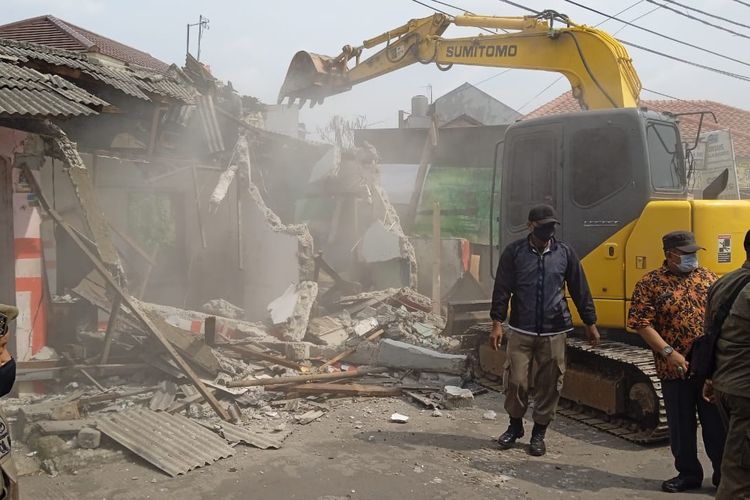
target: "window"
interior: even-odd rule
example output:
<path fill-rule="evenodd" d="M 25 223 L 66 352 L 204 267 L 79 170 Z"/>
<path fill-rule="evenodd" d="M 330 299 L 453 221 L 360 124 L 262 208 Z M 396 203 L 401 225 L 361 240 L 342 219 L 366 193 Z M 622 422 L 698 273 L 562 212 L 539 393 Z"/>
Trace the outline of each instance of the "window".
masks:
<path fill-rule="evenodd" d="M 525 136 L 518 139 L 513 142 L 509 168 L 510 170 L 508 212 L 511 226 L 515 227 L 523 225 L 527 221 L 528 211 L 532 205 L 543 203 L 555 206 L 555 187 L 556 173 L 559 166 L 556 151 L 557 146 L 554 133 L 544 132 Z"/>
<path fill-rule="evenodd" d="M 625 187 L 632 177 L 632 169 L 628 135 L 625 129 L 610 126 L 610 127 L 579 130 L 573 134 L 571 145 L 570 167 L 571 171 L 571 185 L 572 198 L 575 203 L 582 206 L 591 206 Z"/>
<path fill-rule="evenodd" d="M 647 127 L 647 138 L 652 187 L 657 190 L 682 191 L 686 183 L 682 152 L 676 128 L 672 125 L 657 123 L 650 123 Z"/>

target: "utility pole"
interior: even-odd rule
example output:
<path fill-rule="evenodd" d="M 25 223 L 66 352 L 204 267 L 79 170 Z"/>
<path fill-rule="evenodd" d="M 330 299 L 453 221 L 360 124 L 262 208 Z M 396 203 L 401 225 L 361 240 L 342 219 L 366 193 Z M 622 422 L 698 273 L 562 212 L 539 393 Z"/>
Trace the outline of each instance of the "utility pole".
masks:
<path fill-rule="evenodd" d="M 186 33 L 187 37 L 186 44 L 186 55 L 190 54 L 190 32 L 191 28 L 198 26 L 198 42 L 197 55 L 196 59 L 200 62 L 201 44 L 203 31 L 209 29 L 209 19 L 199 14 L 199 22 L 191 24 L 189 22 L 186 27 Z"/>

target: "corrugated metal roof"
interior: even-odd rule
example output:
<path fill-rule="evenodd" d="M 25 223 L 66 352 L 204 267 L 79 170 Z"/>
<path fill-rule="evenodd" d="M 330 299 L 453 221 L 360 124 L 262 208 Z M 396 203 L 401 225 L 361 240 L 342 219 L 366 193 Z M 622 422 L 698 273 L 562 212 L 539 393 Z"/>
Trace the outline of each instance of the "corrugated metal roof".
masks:
<path fill-rule="evenodd" d="M 205 424 L 206 427 L 212 430 L 231 444 L 243 443 L 249 445 L 262 449 L 277 449 L 281 448 L 283 441 L 290 433 L 283 433 L 271 434 L 255 432 L 228 422 L 222 422 L 215 424 Z"/>
<path fill-rule="evenodd" d="M 90 106 L 104 106 L 108 103 L 67 81 L 60 77 L 45 74 L 30 68 L 21 67 L 7 62 L 0 61 L 0 115 L 16 115 L 42 117 L 77 116 L 83 116 L 97 114 Z"/>
<path fill-rule="evenodd" d="M 79 70 L 86 75 L 113 87 L 128 95 L 145 100 L 151 100 L 146 92 L 173 98 L 191 104 L 196 93 L 180 83 L 165 75 L 140 69 L 136 70 L 128 68 L 119 69 L 106 66 L 97 62 L 88 60 L 84 54 L 51 48 L 41 45 L 4 39 L 0 39 L 0 56 L 15 58 L 22 64 L 33 60 L 41 61 L 54 66 L 61 66 Z"/>
<path fill-rule="evenodd" d="M 206 95 L 198 97 L 198 108 L 201 126 L 209 151 L 212 153 L 220 152 L 225 150 L 222 133 L 221 133 L 211 95 Z"/>
<path fill-rule="evenodd" d="M 48 91 L 38 91 L 19 88 L 0 88 L 0 115 L 20 115 L 39 117 L 84 116 L 95 115 L 98 113 L 87 106 L 69 100 Z"/>
<path fill-rule="evenodd" d="M 223 439 L 204 427 L 180 415 L 152 411 L 144 408 L 135 408 L 97 419 L 97 428 L 108 436 L 173 477 L 233 455 L 235 451 Z"/>

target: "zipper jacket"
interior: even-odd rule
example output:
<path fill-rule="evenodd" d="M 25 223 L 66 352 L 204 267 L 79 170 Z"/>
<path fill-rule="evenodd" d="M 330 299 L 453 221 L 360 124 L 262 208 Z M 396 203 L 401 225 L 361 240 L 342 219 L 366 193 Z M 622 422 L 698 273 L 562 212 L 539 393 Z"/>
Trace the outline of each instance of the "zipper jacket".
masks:
<path fill-rule="evenodd" d="M 565 296 L 566 285 L 580 316 L 585 324 L 592 325 L 596 323 L 596 314 L 592 296 L 580 261 L 572 248 L 563 242 L 552 239 L 546 249 L 540 254 L 527 237 L 509 244 L 504 250 L 501 256 L 495 281 L 490 315 L 493 320 L 501 322 L 508 320 L 510 328 L 524 334 L 549 336 L 569 331 L 573 328 L 571 316 Z M 508 319 L 508 305 L 510 301 L 511 311 Z"/>

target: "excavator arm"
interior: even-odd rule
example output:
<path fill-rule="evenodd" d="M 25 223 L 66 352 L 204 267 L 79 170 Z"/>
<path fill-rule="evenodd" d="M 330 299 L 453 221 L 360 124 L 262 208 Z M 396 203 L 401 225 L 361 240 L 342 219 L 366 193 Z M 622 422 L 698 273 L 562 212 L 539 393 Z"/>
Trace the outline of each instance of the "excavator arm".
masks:
<path fill-rule="evenodd" d="M 400 27 L 365 41 L 358 47 L 345 46 L 339 56 L 331 57 L 300 51 L 293 58 L 280 92 L 279 103 L 287 98 L 290 104 L 298 100 L 300 107 L 309 100 L 312 106 L 322 102 L 328 96 L 350 90 L 353 86 L 418 62 L 424 64 L 434 63 L 442 70 L 447 70 L 454 64 L 553 71 L 563 74 L 570 82 L 574 95 L 584 109 L 634 107 L 638 105 L 641 84 L 627 50 L 615 38 L 603 31 L 573 23 L 566 17 L 551 11 L 545 11 L 536 16 L 514 17 L 500 17 L 468 15 L 452 17 L 442 14 L 412 20 Z M 440 37 L 451 24 L 461 26 L 507 30 L 513 32 L 448 39 Z M 384 45 L 382 49 L 366 59 L 360 59 L 364 50 Z M 566 27 L 554 28 L 554 21 L 562 21 Z"/>

